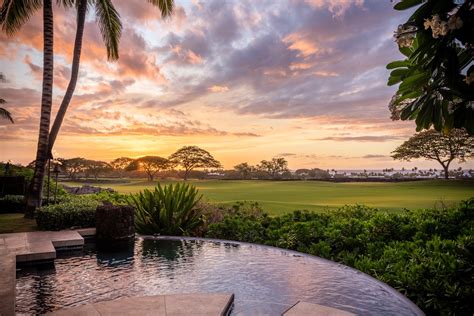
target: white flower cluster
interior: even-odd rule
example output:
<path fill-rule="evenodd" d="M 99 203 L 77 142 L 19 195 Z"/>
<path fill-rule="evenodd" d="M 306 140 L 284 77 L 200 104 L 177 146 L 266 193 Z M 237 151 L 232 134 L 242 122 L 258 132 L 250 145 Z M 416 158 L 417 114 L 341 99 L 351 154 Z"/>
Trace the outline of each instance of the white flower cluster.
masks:
<path fill-rule="evenodd" d="M 439 15 L 435 15 L 430 19 L 425 19 L 424 25 L 425 29 L 431 28 L 433 38 L 437 38 L 440 36 L 446 36 L 449 31 L 455 30 L 460 28 L 463 26 L 463 22 L 460 18 L 453 14 L 447 21 L 442 21 Z"/>
<path fill-rule="evenodd" d="M 469 85 L 474 82 L 474 71 L 472 72 L 468 75 L 466 75 L 466 79 L 465 77 L 464 82 Z"/>
<path fill-rule="evenodd" d="M 388 107 L 390 112 L 391 112 L 391 117 L 390 117 L 392 121 L 400 120 L 400 116 L 401 112 L 400 108 L 397 106 L 396 101 L 398 97 L 398 95 L 394 95 L 391 100 Z"/>
<path fill-rule="evenodd" d="M 416 33 L 417 29 L 416 27 L 412 25 L 403 24 L 398 26 L 397 30 L 394 35 L 395 39 L 397 43 L 400 47 L 411 47 L 415 38 Z"/>

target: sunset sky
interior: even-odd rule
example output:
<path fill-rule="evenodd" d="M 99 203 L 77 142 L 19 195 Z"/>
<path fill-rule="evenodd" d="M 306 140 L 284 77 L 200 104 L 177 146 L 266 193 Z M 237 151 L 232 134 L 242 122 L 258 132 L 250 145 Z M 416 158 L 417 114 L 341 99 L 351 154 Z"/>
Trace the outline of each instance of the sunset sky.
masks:
<path fill-rule="evenodd" d="M 122 156 L 160 155 L 166 157 L 183 145 L 197 145 L 208 150 L 227 168 L 244 161 L 254 164 L 261 160 L 284 156 L 292 169 L 313 167 L 347 169 L 402 167 L 440 168 L 436 163 L 417 161 L 410 163 L 392 161 L 389 153 L 415 132 L 414 122 L 391 122 L 387 106 L 395 89 L 386 85 L 388 74 L 385 64 L 400 57 L 392 33 L 407 15 L 393 10 L 393 3 L 388 0 L 270 0 L 266 1 L 236 0 L 176 1 L 177 5 L 172 19 L 162 20 L 158 10 L 145 1 L 114 0 L 124 25 L 119 62 L 107 62 L 105 49 L 91 9 L 86 24 L 79 82 L 55 147 L 56 156 L 69 158 L 78 156 L 107 161 Z M 0 121 L 0 160 L 27 163 L 34 159 L 38 132 L 42 67 L 42 27 L 40 11 L 13 38 L 1 33 L 0 70 L 8 80 L 0 85 L 0 97 L 7 100 L 6 108 L 11 111 L 15 121 L 13 125 L 5 120 Z M 55 7 L 55 65 L 54 110 L 59 106 L 69 79 L 75 28 L 75 11 Z M 474 168 L 472 162 L 460 166 Z"/>

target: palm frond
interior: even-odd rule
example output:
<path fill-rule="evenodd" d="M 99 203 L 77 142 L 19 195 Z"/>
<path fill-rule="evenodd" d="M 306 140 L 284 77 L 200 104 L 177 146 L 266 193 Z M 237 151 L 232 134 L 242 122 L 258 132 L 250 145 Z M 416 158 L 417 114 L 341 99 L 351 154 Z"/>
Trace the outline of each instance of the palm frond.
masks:
<path fill-rule="evenodd" d="M 3 108 L 0 108 L 0 117 L 8 120 L 12 123 L 14 123 L 14 121 L 12 117 L 10 112 L 7 110 Z"/>
<path fill-rule="evenodd" d="M 122 25 L 119 14 L 110 0 L 97 0 L 95 5 L 96 9 L 96 15 L 99 20 L 99 26 L 102 36 L 103 40 L 105 43 L 107 51 L 107 56 L 109 60 L 117 60 L 119 57 L 119 43 L 121 35 L 122 29 Z"/>
<path fill-rule="evenodd" d="M 148 0 L 151 4 L 158 7 L 160 11 L 163 18 L 170 17 L 174 9 L 174 0 Z"/>
<path fill-rule="evenodd" d="M 0 9 L 0 23 L 2 27 L 3 31 L 7 32 L 7 35 L 11 36 L 21 28 L 24 23 L 28 21 L 33 14 L 42 7 L 42 0 L 4 0 L 2 5 Z"/>

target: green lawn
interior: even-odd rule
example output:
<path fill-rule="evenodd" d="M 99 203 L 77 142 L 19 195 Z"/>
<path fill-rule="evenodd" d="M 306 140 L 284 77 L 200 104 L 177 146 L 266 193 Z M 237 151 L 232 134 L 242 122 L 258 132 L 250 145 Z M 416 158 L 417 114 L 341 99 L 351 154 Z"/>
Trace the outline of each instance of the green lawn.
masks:
<path fill-rule="evenodd" d="M 7 233 L 12 233 L 32 231 L 37 230 L 36 221 L 33 219 L 28 219 L 24 218 L 24 214 L 16 213 L 10 213 L 8 214 L 0 214 L 0 234 Z"/>
<path fill-rule="evenodd" d="M 196 185 L 207 201 L 231 204 L 237 201 L 256 201 L 268 212 L 275 215 L 298 209 L 319 210 L 326 208 L 336 208 L 348 204 L 362 204 L 383 209 L 396 210 L 405 208 L 410 209 L 429 208 L 455 204 L 464 199 L 474 197 L 474 181 L 449 181 L 437 180 L 396 183 L 380 183 L 376 182 L 366 183 L 335 183 L 319 181 L 254 181 L 192 180 L 188 183 Z M 146 188 L 153 188 L 156 182 L 152 183 L 139 179 L 124 183 L 89 184 L 112 188 L 121 193 L 135 193 Z M 85 183 L 64 182 L 65 185 L 81 186 Z M 161 181 L 165 184 L 177 181 Z"/>

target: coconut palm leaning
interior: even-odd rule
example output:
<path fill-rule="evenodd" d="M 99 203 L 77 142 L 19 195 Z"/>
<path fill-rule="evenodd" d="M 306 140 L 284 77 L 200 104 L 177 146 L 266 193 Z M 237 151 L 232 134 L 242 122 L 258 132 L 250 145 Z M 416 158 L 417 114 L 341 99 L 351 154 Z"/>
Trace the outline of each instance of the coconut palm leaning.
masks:
<path fill-rule="evenodd" d="M 53 68 L 53 14 L 51 0 L 43 0 L 44 47 L 43 86 L 39 140 L 34 175 L 27 198 L 27 211 L 25 216 L 33 216 L 35 209 L 41 206 L 42 189 L 45 172 L 46 162 L 51 156 L 51 151 L 75 89 L 78 77 L 80 58 L 85 20 L 88 5 L 94 5 L 101 33 L 107 49 L 107 56 L 110 61 L 118 59 L 118 48 L 122 27 L 119 14 L 110 0 L 61 0 L 57 2 L 67 7 L 76 6 L 77 10 L 77 27 L 74 47 L 72 68 L 70 81 L 52 128 L 51 133 L 49 131 L 52 102 Z M 42 1 L 38 0 L 5 0 L 0 10 L 0 23 L 7 34 L 12 35 L 30 18 L 32 14 L 40 8 Z M 174 0 L 147 0 L 152 4 L 159 7 L 163 17 L 171 15 L 174 5 Z"/>
<path fill-rule="evenodd" d="M 0 12 L 0 23 L 3 29 L 9 36 L 13 36 L 30 17 L 43 6 L 43 76 L 40 123 L 36 161 L 34 176 L 30 185 L 30 193 L 27 199 L 27 204 L 34 206 L 33 210 L 41 204 L 41 193 L 43 186 L 43 181 L 47 157 L 48 141 L 52 100 L 53 78 L 53 62 L 54 60 L 53 47 L 54 30 L 53 25 L 53 9 L 51 0 L 4 0 Z M 30 207 L 25 214 L 28 215 L 31 209 Z M 38 202 L 38 196 L 40 197 Z"/>

